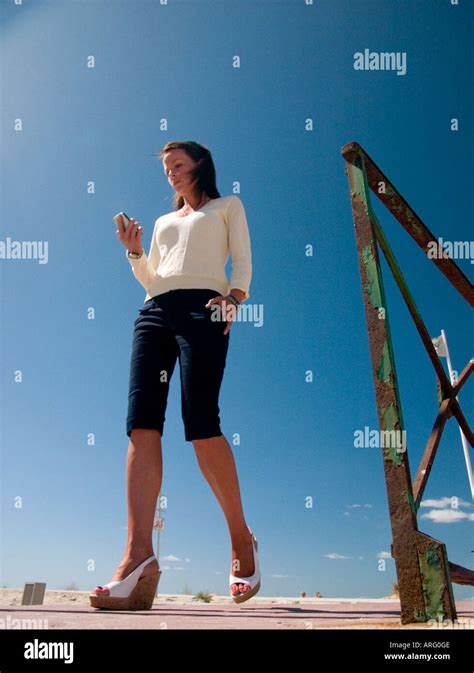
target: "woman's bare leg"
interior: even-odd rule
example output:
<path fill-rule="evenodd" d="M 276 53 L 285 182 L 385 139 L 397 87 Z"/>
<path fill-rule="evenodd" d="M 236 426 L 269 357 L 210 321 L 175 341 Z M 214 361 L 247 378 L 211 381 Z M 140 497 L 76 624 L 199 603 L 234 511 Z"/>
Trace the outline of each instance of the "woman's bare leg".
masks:
<path fill-rule="evenodd" d="M 153 523 L 158 495 L 160 491 L 162 482 L 162 456 L 161 435 L 159 431 L 150 429 L 134 429 L 131 433 L 131 438 L 128 448 L 126 472 L 126 481 L 128 512 L 128 538 L 123 558 L 111 580 L 122 580 L 149 556 L 154 553 L 152 542 Z M 141 576 L 146 576 L 157 571 L 159 567 L 157 561 L 153 561 L 144 568 Z M 96 587 L 94 592 L 98 595 L 107 595 L 110 591 Z"/>
<path fill-rule="evenodd" d="M 252 540 L 244 516 L 236 467 L 232 450 L 225 437 L 222 435 L 210 438 L 195 440 L 193 442 L 198 462 L 202 472 L 212 489 L 223 510 L 229 529 L 232 547 L 232 574 L 241 577 L 251 576 L 254 572 L 253 551 Z M 248 585 L 242 584 L 234 584 L 230 587 L 233 593 L 243 592 L 249 589 Z"/>

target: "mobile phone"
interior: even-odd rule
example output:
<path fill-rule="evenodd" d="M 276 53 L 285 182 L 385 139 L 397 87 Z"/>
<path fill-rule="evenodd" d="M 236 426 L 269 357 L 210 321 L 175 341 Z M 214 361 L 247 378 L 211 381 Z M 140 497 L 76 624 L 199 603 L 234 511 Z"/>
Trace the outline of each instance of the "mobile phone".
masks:
<path fill-rule="evenodd" d="M 125 232 L 131 221 L 127 214 L 123 211 L 122 211 L 118 214 L 121 216 L 122 220 L 122 225 Z"/>

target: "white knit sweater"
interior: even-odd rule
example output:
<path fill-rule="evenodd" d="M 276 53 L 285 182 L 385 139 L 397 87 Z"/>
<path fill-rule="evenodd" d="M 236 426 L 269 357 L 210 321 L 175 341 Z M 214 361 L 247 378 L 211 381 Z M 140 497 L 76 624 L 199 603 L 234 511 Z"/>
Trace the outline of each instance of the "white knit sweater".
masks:
<path fill-rule="evenodd" d="M 238 288 L 245 292 L 245 299 L 249 298 L 249 290 L 252 273 L 251 246 L 246 216 L 243 204 L 238 196 L 231 195 L 212 199 L 205 204 L 197 211 L 183 217 L 178 216 L 175 211 L 159 216 L 155 223 L 148 256 L 144 251 L 140 259 L 128 259 L 134 275 L 147 292 L 145 300 L 173 289 L 213 289 L 226 296 L 232 288 Z M 226 279 L 225 267 L 230 252 L 232 261 L 231 280 Z"/>

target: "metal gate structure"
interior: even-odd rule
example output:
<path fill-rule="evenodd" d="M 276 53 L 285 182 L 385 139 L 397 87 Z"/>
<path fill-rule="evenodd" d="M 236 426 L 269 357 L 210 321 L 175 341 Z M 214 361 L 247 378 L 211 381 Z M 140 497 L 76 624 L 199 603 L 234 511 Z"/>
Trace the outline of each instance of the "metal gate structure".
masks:
<path fill-rule="evenodd" d="M 474 358 L 470 359 L 453 385 L 445 371 L 393 253 L 379 223 L 370 201 L 370 189 L 426 253 L 437 240 L 402 196 L 359 144 L 352 142 L 343 146 L 342 151 L 349 185 L 371 358 L 380 431 L 404 431 L 404 426 L 379 253 L 382 250 L 435 371 L 439 409 L 413 484 L 410 472 L 407 446 L 400 450 L 391 445 L 382 449 L 385 479 L 392 533 L 391 554 L 395 561 L 401 609 L 401 624 L 424 622 L 432 619 L 457 620 L 457 615 L 451 582 L 474 585 L 474 571 L 449 562 L 444 544 L 418 530 L 417 513 L 431 470 L 446 421 L 454 416 L 472 448 L 474 436 L 457 399 L 457 395 L 474 369 Z M 429 258 L 470 306 L 474 307 L 474 286 L 450 257 L 440 255 Z"/>

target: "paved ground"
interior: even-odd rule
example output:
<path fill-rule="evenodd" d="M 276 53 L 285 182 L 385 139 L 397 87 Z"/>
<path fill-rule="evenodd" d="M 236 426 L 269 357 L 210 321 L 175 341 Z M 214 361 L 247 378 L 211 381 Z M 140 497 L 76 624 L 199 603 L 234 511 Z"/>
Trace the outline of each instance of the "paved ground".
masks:
<path fill-rule="evenodd" d="M 33 624 L 28 628 L 67 629 L 251 629 L 412 629 L 435 629 L 432 625 L 425 624 L 400 626 L 399 603 L 397 599 L 324 599 L 306 598 L 302 599 L 254 597 L 240 607 L 225 597 L 215 597 L 211 603 L 194 602 L 191 597 L 185 597 L 161 595 L 157 597 L 151 610 L 126 612 L 95 609 L 87 605 L 85 592 L 71 592 L 70 600 L 54 603 L 54 596 L 47 592 L 44 605 L 37 606 L 7 605 L 0 606 L 0 623 L 7 628 L 20 628 L 20 623 L 13 627 L 13 620 L 38 620 L 37 624 Z M 474 629 L 474 601 L 457 601 L 458 621 L 453 628 Z"/>

